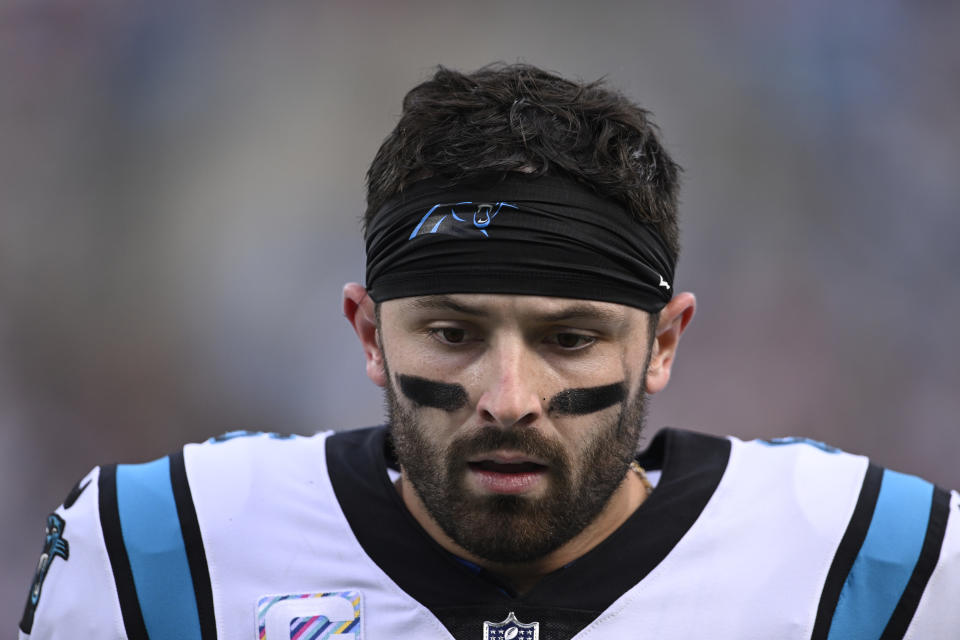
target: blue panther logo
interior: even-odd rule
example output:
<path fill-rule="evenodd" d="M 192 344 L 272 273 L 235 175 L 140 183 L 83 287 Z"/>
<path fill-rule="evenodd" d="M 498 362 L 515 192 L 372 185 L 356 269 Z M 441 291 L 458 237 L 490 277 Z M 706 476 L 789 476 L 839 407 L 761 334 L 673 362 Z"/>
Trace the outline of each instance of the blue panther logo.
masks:
<path fill-rule="evenodd" d="M 65 561 L 69 559 L 69 542 L 63 537 L 66 521 L 56 513 L 51 513 L 47 518 L 44 546 L 36 569 L 34 579 L 30 589 L 23 616 L 20 623 L 20 627 L 23 632 L 29 634 L 32 628 L 35 611 L 39 601 L 43 584 L 54 558 L 61 557 Z"/>
<path fill-rule="evenodd" d="M 485 237 L 489 237 L 487 228 L 504 207 L 518 209 L 516 205 L 503 202 L 487 203 L 458 202 L 436 204 L 423 216 L 407 240 L 420 236 L 438 233 L 463 237 L 472 237 L 476 229 Z"/>
<path fill-rule="evenodd" d="M 45 533 L 45 544 L 36 570 L 34 583 L 30 595 L 30 601 L 34 606 L 38 602 L 42 585 L 53 559 L 58 556 L 65 560 L 69 560 L 69 543 L 63 536 L 65 525 L 64 519 L 54 512 L 48 515 Z"/>

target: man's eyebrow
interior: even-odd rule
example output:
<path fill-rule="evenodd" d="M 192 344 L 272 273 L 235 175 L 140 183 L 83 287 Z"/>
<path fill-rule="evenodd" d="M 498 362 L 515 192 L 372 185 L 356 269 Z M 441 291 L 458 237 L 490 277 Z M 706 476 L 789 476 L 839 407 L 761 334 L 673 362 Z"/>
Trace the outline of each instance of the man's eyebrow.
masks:
<path fill-rule="evenodd" d="M 488 317 L 492 314 L 482 306 L 478 305 L 471 305 L 456 301 L 452 297 L 444 295 L 431 295 L 433 296 L 418 297 L 410 301 L 411 309 L 431 311 L 442 310 L 483 317 Z"/>
<path fill-rule="evenodd" d="M 611 323 L 620 323 L 625 319 L 622 312 L 586 302 L 573 302 L 553 311 L 535 312 L 528 315 L 539 322 L 550 323 L 574 320 L 594 320 Z M 446 295 L 434 295 L 416 298 L 410 301 L 411 308 L 417 310 L 435 311 L 440 310 L 449 311 L 481 317 L 489 317 L 493 314 L 482 305 L 464 303 Z"/>
<path fill-rule="evenodd" d="M 558 322 L 572 320 L 596 320 L 613 323 L 623 322 L 624 314 L 615 310 L 586 303 L 575 303 L 554 311 L 535 314 L 537 320 L 545 322 Z"/>

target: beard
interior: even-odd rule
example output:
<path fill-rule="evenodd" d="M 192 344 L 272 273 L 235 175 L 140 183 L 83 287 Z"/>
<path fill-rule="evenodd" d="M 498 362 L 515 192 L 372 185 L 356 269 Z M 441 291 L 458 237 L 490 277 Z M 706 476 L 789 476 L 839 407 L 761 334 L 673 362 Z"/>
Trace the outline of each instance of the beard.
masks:
<path fill-rule="evenodd" d="M 533 427 L 503 429 L 489 425 L 456 439 L 446 448 L 439 447 L 429 440 L 418 422 L 416 413 L 399 404 L 388 374 L 387 400 L 392 436 L 397 458 L 405 475 L 432 517 L 448 536 L 460 546 L 480 558 L 499 563 L 518 563 L 536 560 L 555 550 L 584 530 L 600 513 L 623 480 L 635 455 L 646 412 L 645 394 L 641 388 L 634 399 L 624 401 L 618 414 L 608 418 L 586 441 L 568 451 L 559 441 L 549 439 Z M 543 461 L 547 467 L 548 488 L 543 496 L 535 498 L 518 495 L 475 495 L 465 487 L 469 457 L 498 449 L 514 450 Z"/>

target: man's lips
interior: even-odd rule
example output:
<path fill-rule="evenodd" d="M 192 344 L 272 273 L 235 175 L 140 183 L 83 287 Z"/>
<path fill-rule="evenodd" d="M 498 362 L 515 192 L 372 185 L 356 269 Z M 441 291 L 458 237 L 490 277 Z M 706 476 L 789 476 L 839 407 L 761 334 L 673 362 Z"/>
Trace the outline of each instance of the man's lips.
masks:
<path fill-rule="evenodd" d="M 537 463 L 529 462 L 505 463 L 487 460 L 467 463 L 469 467 L 474 470 L 508 474 L 535 472 L 544 471 L 546 467 Z"/>
<path fill-rule="evenodd" d="M 490 462 L 504 465 L 528 463 L 546 467 L 547 463 L 543 460 L 535 456 L 528 455 L 518 451 L 498 450 L 499 451 L 488 452 L 471 456 L 468 460 L 468 464 L 473 464 Z"/>
<path fill-rule="evenodd" d="M 520 454 L 505 452 L 497 452 L 472 457 L 468 462 L 468 467 L 470 474 L 481 489 L 492 493 L 513 495 L 526 492 L 537 486 L 542 480 L 547 471 L 548 467 L 537 459 Z"/>

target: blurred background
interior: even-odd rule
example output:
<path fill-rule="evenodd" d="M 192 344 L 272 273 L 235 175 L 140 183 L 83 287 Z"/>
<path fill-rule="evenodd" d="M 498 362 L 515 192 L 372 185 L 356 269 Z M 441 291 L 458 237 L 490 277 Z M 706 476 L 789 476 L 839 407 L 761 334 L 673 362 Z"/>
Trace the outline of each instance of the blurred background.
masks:
<path fill-rule="evenodd" d="M 682 215 L 684 245 L 677 285 L 698 293 L 699 312 L 684 340 L 671 386 L 653 400 L 650 430 L 669 425 L 745 437 L 811 436 L 950 487 L 960 487 L 960 345 L 960 249 L 960 3 L 931 1 L 769 3 L 750 0 L 643 2 L 365 2 L 338 0 L 299 3 L 83 0 L 17 0 L 0 3 L 0 505 L 8 523 L 0 531 L 0 621 L 17 622 L 42 544 L 45 516 L 87 470 L 98 463 L 143 461 L 232 428 L 307 433 L 377 424 L 383 415 L 380 391 L 365 378 L 361 352 L 340 310 L 341 285 L 364 277 L 360 230 L 366 166 L 397 119 L 405 90 L 428 76 L 436 63 L 469 70 L 495 60 L 524 61 L 588 81 L 602 76 L 654 113 L 671 153 L 685 168 Z"/>

